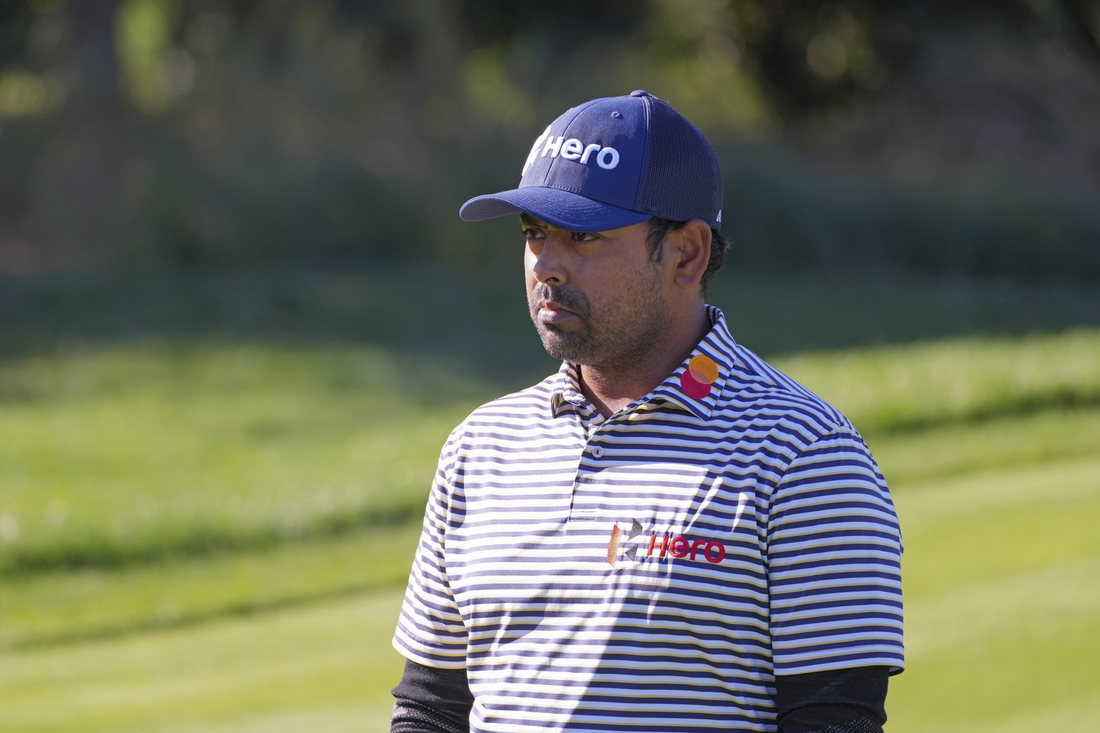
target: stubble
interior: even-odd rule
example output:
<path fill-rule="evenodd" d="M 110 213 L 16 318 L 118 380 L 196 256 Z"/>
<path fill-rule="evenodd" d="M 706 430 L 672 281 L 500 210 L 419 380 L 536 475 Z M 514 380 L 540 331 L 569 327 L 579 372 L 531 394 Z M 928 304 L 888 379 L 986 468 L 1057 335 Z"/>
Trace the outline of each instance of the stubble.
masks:
<path fill-rule="evenodd" d="M 629 372 L 646 362 L 649 355 L 658 348 L 666 327 L 665 301 L 659 285 L 660 270 L 650 262 L 645 269 L 627 276 L 633 283 L 632 287 L 623 288 L 619 296 L 596 307 L 585 294 L 567 286 L 555 286 L 539 283 L 528 295 L 530 315 L 545 349 L 550 356 L 584 366 L 597 367 L 604 371 Z M 565 325 L 543 323 L 537 318 L 540 300 L 551 300 L 578 316 Z"/>

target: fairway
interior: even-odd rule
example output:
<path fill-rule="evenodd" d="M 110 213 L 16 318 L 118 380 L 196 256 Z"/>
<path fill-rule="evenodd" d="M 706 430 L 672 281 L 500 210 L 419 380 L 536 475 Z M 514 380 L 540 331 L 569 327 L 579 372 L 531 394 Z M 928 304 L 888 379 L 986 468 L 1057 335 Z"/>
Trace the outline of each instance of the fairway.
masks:
<path fill-rule="evenodd" d="M 0 713 L 0 732 L 386 731 L 392 688 L 402 661 L 389 645 L 438 448 L 450 428 L 493 389 L 491 382 L 442 371 L 431 363 L 408 364 L 380 347 L 192 344 L 186 347 L 112 345 L 88 354 L 14 359 L 0 363 Z M 846 411 L 867 438 L 892 488 L 903 530 L 908 670 L 892 681 L 887 731 L 1011 732 L 1100 730 L 1100 542 L 1100 331 L 1071 331 L 1060 335 L 1005 339 L 955 339 L 918 345 L 813 353 L 776 360 L 783 368 Z M 430 384 L 453 387 L 449 401 L 433 400 Z"/>
<path fill-rule="evenodd" d="M 419 517 L 440 444 L 485 388 L 432 362 L 406 365 L 383 349 L 338 347 L 306 349 L 220 345 L 188 348 L 118 347 L 85 355 L 0 362 L 0 467 L 0 509 L 16 535 L 0 542 L 0 569 L 21 572 L 54 567 L 114 567 L 219 550 L 266 547 L 288 539 L 315 538 Z M 447 400 L 432 399 L 430 385 L 443 391 Z"/>
<path fill-rule="evenodd" d="M 0 514 L 17 535 L 0 541 L 0 572 L 26 572 L 57 567 L 116 567 L 217 551 L 268 547 L 289 539 L 313 539 L 419 518 L 439 447 L 451 429 L 480 401 L 494 395 L 492 386 L 434 360 L 402 361 L 395 353 L 376 347 L 215 346 L 120 346 L 75 356 L 38 357 L 0 362 Z M 840 408 L 869 439 L 988 422 L 1070 409 L 1087 422 L 1100 401 L 1100 330 L 1082 330 L 1022 339 L 957 339 L 923 345 L 828 352 L 777 360 L 777 365 Z M 1100 446 L 1095 429 L 1064 431 L 1035 425 L 989 442 L 1007 446 L 981 452 L 990 465 L 1086 452 Z M 932 460 L 955 472 L 973 468 L 979 454 L 951 458 L 934 451 Z"/>
<path fill-rule="evenodd" d="M 481 733 L 839 733 L 1100 733 L 1100 0 L 893 3 L 868 0 L 585 0 L 569 3 L 420 0 L 16 0 L 0 6 L 0 733 L 387 733 L 391 727 Z"/>
<path fill-rule="evenodd" d="M 906 486 L 894 494 L 905 537 L 904 580 L 906 607 L 907 672 L 895 679 L 888 703 L 892 731 L 1100 731 L 1100 664 L 1100 532 L 1100 459 L 1046 464 L 1015 472 L 992 472 L 952 481 Z"/>
<path fill-rule="evenodd" d="M 10 653 L 0 657 L 0 730 L 39 733 L 69 731 L 157 731 L 179 733 L 186 731 L 385 731 L 392 702 L 387 692 L 401 672 L 401 658 L 387 643 L 399 607 L 400 591 L 390 591 L 298 610 L 274 612 L 263 617 L 234 619 L 176 631 L 159 631 L 111 641 L 93 641 L 52 649 Z"/>
<path fill-rule="evenodd" d="M 0 586 L 0 650 L 55 644 L 69 640 L 112 637 L 136 631 L 187 625 L 225 616 L 239 616 L 400 585 L 407 579 L 407 560 L 413 554 L 419 534 L 419 524 L 408 523 L 393 529 L 380 529 L 373 532 L 315 542 L 286 544 L 272 549 L 229 553 L 126 568 L 108 572 L 87 569 L 37 574 L 10 579 Z"/>
<path fill-rule="evenodd" d="M 1094 732 L 1100 725 L 1100 704 L 1094 699 L 1100 675 L 1100 537 L 1100 459 L 1045 463 L 1023 471 L 985 473 L 970 477 L 904 485 L 895 494 L 906 542 L 905 569 L 908 671 L 893 680 L 888 706 L 892 733 L 927 731 Z M 350 599 L 114 639 L 11 652 L 0 656 L 0 731 L 197 731 L 385 730 L 389 704 L 387 692 L 399 675 L 400 659 L 388 644 L 400 600 L 399 588 Z"/>

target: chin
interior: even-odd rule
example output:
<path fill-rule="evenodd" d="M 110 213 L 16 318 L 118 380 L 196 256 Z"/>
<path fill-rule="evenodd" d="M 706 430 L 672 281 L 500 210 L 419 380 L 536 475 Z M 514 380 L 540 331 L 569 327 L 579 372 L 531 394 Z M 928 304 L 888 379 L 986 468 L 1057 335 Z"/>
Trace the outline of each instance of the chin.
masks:
<path fill-rule="evenodd" d="M 551 357 L 568 361 L 573 361 L 572 357 L 576 355 L 578 350 L 574 344 L 570 343 L 571 339 L 562 337 L 562 335 L 552 332 L 540 329 L 540 336 L 544 349 Z"/>
<path fill-rule="evenodd" d="M 575 363 L 582 363 L 585 358 L 591 351 L 591 339 L 585 334 L 572 333 L 558 329 L 549 324 L 545 324 L 536 321 L 535 325 L 544 349 L 551 357 Z"/>
<path fill-rule="evenodd" d="M 570 349 L 559 339 L 552 337 L 542 337 L 542 344 L 548 355 L 556 359 L 568 360 L 572 350 Z"/>

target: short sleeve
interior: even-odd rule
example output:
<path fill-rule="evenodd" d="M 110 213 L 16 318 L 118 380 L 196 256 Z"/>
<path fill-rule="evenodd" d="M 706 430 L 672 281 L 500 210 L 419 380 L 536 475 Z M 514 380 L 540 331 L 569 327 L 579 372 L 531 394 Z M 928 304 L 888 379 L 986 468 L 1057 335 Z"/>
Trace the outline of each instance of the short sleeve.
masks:
<path fill-rule="evenodd" d="M 822 436 L 804 449 L 788 466 L 774 492 L 768 517 L 767 550 L 770 603 L 770 624 L 775 675 L 796 674 L 881 664 L 898 673 L 904 667 L 902 594 L 900 566 L 902 546 L 899 523 L 886 483 L 862 439 L 852 430 L 842 428 Z"/>
<path fill-rule="evenodd" d="M 406 658 L 428 667 L 459 669 L 466 667 L 467 630 L 452 593 L 448 579 L 445 552 L 447 529 L 455 512 L 455 497 L 447 477 L 454 455 L 452 441 L 448 441 L 441 456 L 426 508 L 421 538 L 416 552 L 393 643 L 394 647 Z"/>

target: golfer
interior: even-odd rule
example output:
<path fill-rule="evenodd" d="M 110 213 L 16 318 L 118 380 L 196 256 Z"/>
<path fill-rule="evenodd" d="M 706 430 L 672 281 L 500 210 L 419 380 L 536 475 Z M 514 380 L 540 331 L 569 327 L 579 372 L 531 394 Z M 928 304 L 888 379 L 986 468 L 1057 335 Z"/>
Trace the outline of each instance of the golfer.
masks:
<path fill-rule="evenodd" d="M 393 732 L 660 731 L 779 731 L 783 733 L 871 733 L 881 731 L 888 678 L 903 668 L 900 531 L 886 483 L 860 435 L 841 413 L 734 341 L 724 313 L 704 301 L 708 283 L 722 264 L 728 245 L 718 232 L 723 218 L 721 174 L 714 153 L 703 135 L 667 103 L 639 90 L 625 97 L 598 99 L 571 109 L 546 128 L 529 151 L 518 188 L 469 200 L 459 213 L 467 222 L 517 214 L 525 243 L 525 274 L 530 315 L 546 351 L 563 362 L 559 371 L 535 386 L 479 407 L 452 432 L 442 451 L 393 644 L 407 659 L 390 726 Z"/>

